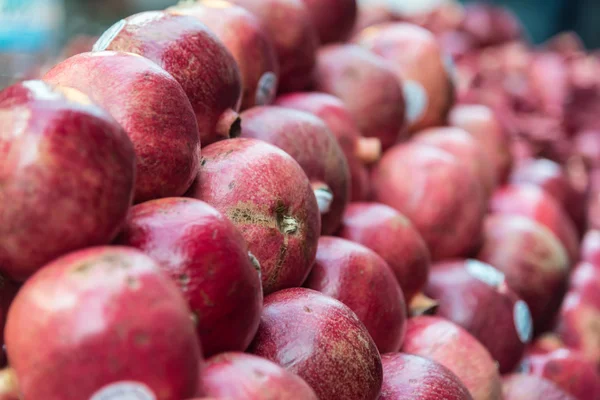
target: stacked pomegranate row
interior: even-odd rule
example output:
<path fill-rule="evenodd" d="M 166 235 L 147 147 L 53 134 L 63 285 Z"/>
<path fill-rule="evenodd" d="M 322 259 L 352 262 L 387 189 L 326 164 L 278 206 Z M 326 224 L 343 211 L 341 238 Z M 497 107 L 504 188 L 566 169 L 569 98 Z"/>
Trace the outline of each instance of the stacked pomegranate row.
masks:
<path fill-rule="evenodd" d="M 354 0 L 203 0 L 130 16 L 108 29 L 88 52 L 75 54 L 52 67 L 40 80 L 23 81 L 0 92 L 0 271 L 3 275 L 0 304 L 8 367 L 0 373 L 0 399 L 135 399 L 152 400 L 222 399 L 421 399 L 577 399 L 599 399 L 600 232 L 586 229 L 591 223 L 580 212 L 588 201 L 569 165 L 521 154 L 499 110 L 454 96 L 462 88 L 443 48 L 442 32 L 474 32 L 459 6 L 451 4 L 413 14 L 381 4 L 376 7 L 388 22 L 377 24 L 364 18 L 371 6 L 358 8 Z M 480 39 L 476 51 L 499 42 Z"/>

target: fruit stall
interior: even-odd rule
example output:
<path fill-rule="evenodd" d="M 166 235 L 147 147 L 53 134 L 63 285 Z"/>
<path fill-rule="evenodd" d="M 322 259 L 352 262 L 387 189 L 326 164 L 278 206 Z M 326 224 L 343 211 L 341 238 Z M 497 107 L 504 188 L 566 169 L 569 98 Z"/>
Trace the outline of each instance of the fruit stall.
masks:
<path fill-rule="evenodd" d="M 226 0 L 146 1 L 0 0 L 0 341 L 0 400 L 600 400 L 600 54 L 573 31 L 563 31 L 538 44 L 531 39 L 526 25 L 510 9 L 488 3 L 331 0 Z"/>

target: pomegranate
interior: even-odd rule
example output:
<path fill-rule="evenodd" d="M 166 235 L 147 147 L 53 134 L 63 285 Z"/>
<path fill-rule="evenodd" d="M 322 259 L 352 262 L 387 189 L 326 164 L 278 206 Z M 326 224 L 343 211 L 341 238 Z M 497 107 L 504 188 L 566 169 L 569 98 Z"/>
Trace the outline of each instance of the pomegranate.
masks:
<path fill-rule="evenodd" d="M 535 376 L 523 374 L 511 374 L 503 377 L 503 390 L 504 400 L 575 400 L 575 398 L 562 390 L 552 382 L 546 379 Z"/>
<path fill-rule="evenodd" d="M 11 366 L 14 370 L 23 398 L 33 399 L 62 400 L 69 398 L 94 400 L 113 396 L 117 393 L 160 400 L 179 400 L 193 396 L 197 387 L 198 369 L 201 364 L 201 352 L 187 305 L 174 283 L 164 276 L 155 262 L 137 250 L 124 247 L 96 247 L 68 254 L 47 265 L 27 281 L 16 297 L 10 309 L 6 326 L 6 345 Z M 138 308 L 144 304 L 144 313 Z"/>
<path fill-rule="evenodd" d="M 393 71 L 383 59 L 355 45 L 346 44 L 324 46 L 318 53 L 314 85 L 316 90 L 328 93 L 340 98 L 353 116 L 361 132 L 366 136 L 380 139 L 382 147 L 386 149 L 405 137 L 404 130 L 405 106 L 402 88 Z"/>
<path fill-rule="evenodd" d="M 466 6 L 464 19 L 462 23 L 461 29 L 471 35 L 482 47 L 489 46 L 511 41 L 520 38 L 523 29 L 519 21 L 515 15 L 506 8 L 500 7 L 485 3 L 474 3 Z"/>
<path fill-rule="evenodd" d="M 339 42 L 344 41 L 348 38 L 354 26 L 357 16 L 357 0 L 303 0 L 311 16 L 313 22 L 318 32 L 321 43 Z"/>
<path fill-rule="evenodd" d="M 400 144 L 387 151 L 374 169 L 371 182 L 375 200 L 393 207 L 410 219 L 425 240 L 434 260 L 444 259 L 466 255 L 479 243 L 482 224 L 486 206 L 484 190 L 477 178 L 462 162 L 449 153 L 434 147 L 412 142 L 405 144 Z"/>
<path fill-rule="evenodd" d="M 11 86 L 0 93 L 0 191 L 0 271 L 13 279 L 23 281 L 48 262 L 66 253 L 81 248 L 109 243 L 117 234 L 131 204 L 134 192 L 135 156 L 133 145 L 121 127 L 105 111 L 94 105 L 86 95 L 72 88 L 56 87 L 40 81 L 26 81 Z"/>
<path fill-rule="evenodd" d="M 204 0 L 196 2 L 180 3 L 176 6 L 169 9 L 171 13 L 193 16 L 206 25 L 221 41 L 234 57 L 240 70 L 243 90 L 241 108 L 245 109 L 258 105 L 267 105 L 272 103 L 276 94 L 279 77 L 279 63 L 273 42 L 270 37 L 261 26 L 259 20 L 247 10 L 222 0 Z"/>
<path fill-rule="evenodd" d="M 265 298 L 264 310 L 258 332 L 251 347 L 250 352 L 275 362 L 304 379 L 313 388 L 319 400 L 336 400 L 340 399 L 355 400 L 374 400 L 378 398 L 382 382 L 382 368 L 380 355 L 366 328 L 349 308 L 340 302 L 313 290 L 301 288 L 294 288 L 280 291 Z"/>
<path fill-rule="evenodd" d="M 350 174 L 347 162 L 340 146 L 325 123 L 314 115 L 301 111 L 275 106 L 254 107 L 242 113 L 243 123 L 242 133 L 243 137 L 263 140 L 280 148 L 290 155 L 297 161 L 311 181 L 321 214 L 323 234 L 332 234 L 339 226 L 344 211 L 349 201 L 350 193 Z"/>
<path fill-rule="evenodd" d="M 315 259 L 319 234 L 321 227 L 318 207 L 310 182 L 297 162 L 281 149 L 256 139 L 239 138 L 215 143 L 203 149 L 203 155 L 201 161 L 200 178 L 190 191 L 191 196 L 205 201 L 227 216 L 238 227 L 261 266 L 263 290 L 266 294 L 285 288 L 300 286 L 308 275 Z"/>
<path fill-rule="evenodd" d="M 381 256 L 391 268 L 402 289 L 407 303 L 411 302 L 415 295 L 420 292 L 426 283 L 429 274 L 430 256 L 429 251 L 422 237 L 407 218 L 391 207 L 377 203 L 351 203 L 347 208 L 343 218 L 342 225 L 338 235 L 343 238 L 359 243 L 371 249 Z"/>
<path fill-rule="evenodd" d="M 500 377 L 496 365 L 487 350 L 472 336 L 466 331 L 457 325 L 442 318 L 427 316 L 420 316 L 409 319 L 407 326 L 407 332 L 402 351 L 408 353 L 428 358 L 443 365 L 453 372 L 464 383 L 474 400 L 493 400 L 502 398 Z"/>
<path fill-rule="evenodd" d="M 165 11 L 149 11 L 133 15 L 118 22 L 106 31 L 95 44 L 94 51 L 112 50 L 117 51 L 130 52 L 141 55 L 153 61 L 169 73 L 180 83 L 188 97 L 196 115 L 200 138 L 204 146 L 221 139 L 239 136 L 240 123 L 238 114 L 241 92 L 241 79 L 239 69 L 233 56 L 209 29 L 194 17 L 171 14 Z"/>
<path fill-rule="evenodd" d="M 591 263 L 599 268 L 600 268 L 600 230 L 591 230 L 586 233 L 582 242 L 581 249 L 581 257 L 582 261 L 590 262 Z"/>

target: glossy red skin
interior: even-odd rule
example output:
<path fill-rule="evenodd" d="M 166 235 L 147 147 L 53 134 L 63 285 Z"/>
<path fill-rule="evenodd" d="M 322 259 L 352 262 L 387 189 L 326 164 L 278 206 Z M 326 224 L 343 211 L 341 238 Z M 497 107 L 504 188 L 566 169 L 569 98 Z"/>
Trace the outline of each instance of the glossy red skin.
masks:
<path fill-rule="evenodd" d="M 600 398 L 600 375 L 592 362 L 586 359 L 584 355 L 572 350 L 564 348 L 545 354 L 532 354 L 523 358 L 520 368 L 522 372 L 542 377 L 551 381 L 564 390 L 580 400 L 594 400 Z"/>
<path fill-rule="evenodd" d="M 443 365 L 453 372 L 465 385 L 475 400 L 501 400 L 501 386 L 500 377 L 495 363 L 486 349 L 477 340 L 461 327 L 449 321 L 439 317 L 421 316 L 409 319 L 407 326 L 407 332 L 402 352 L 428 358 Z"/>
<path fill-rule="evenodd" d="M 569 290 L 577 293 L 583 296 L 587 302 L 591 303 L 600 310 L 600 268 L 588 262 L 581 262 L 575 268 L 569 279 Z"/>
<path fill-rule="evenodd" d="M 476 140 L 467 132 L 461 128 L 451 127 L 439 127 L 437 128 L 430 128 L 422 131 L 415 136 L 413 140 L 418 143 L 435 146 L 452 154 L 458 159 L 464 162 L 472 172 L 472 173 L 478 177 L 488 195 L 491 195 L 496 185 L 497 179 L 493 166 L 483 149 Z"/>
<path fill-rule="evenodd" d="M 464 129 L 472 135 L 481 145 L 488 158 L 494 164 L 498 182 L 503 184 L 507 180 L 511 170 L 512 164 L 512 155 L 510 151 L 509 139 L 507 134 L 492 110 L 488 107 L 483 105 L 475 105 L 459 104 L 452 108 L 448 117 L 448 121 L 449 125 Z"/>
<path fill-rule="evenodd" d="M 543 225 L 552 231 L 565 247 L 568 253 L 571 265 L 576 262 L 579 256 L 579 241 L 576 227 L 563 208 L 557 203 L 553 197 L 542 189 L 533 185 L 527 184 L 521 184 L 517 185 L 511 184 L 498 188 L 494 193 L 490 201 L 490 211 L 493 213 L 509 215 L 519 215 L 525 217 L 530 218 Z"/>
<path fill-rule="evenodd" d="M 403 293 L 390 268 L 382 257 L 368 248 L 348 240 L 334 237 L 322 236 L 319 240 L 319 244 L 315 264 L 304 286 L 339 300 L 350 308 L 364 324 L 375 343 L 380 353 L 394 352 L 399 351 L 404 337 L 406 317 L 406 305 Z"/>
<path fill-rule="evenodd" d="M 569 271 L 569 260 L 565 249 L 556 237 L 549 229 L 531 219 L 519 216 L 498 214 L 490 216 L 486 219 L 484 230 L 484 241 L 477 258 L 495 267 L 505 274 L 507 284 L 526 302 L 530 309 L 536 330 L 539 333 L 553 317 L 559 306 L 566 287 L 566 282 Z"/>
<path fill-rule="evenodd" d="M 206 357 L 227 351 L 243 351 L 247 348 L 258 328 L 263 298 L 260 274 L 249 258 L 246 242 L 235 226 L 214 208 L 199 200 L 182 198 L 166 198 L 140 204 L 132 208 L 118 242 L 124 245 L 138 248 L 159 263 L 161 267 L 178 285 L 197 320 L 196 330 Z"/>
<path fill-rule="evenodd" d="M 366 328 L 349 308 L 337 300 L 310 289 L 300 288 L 292 288 L 275 293 L 265 298 L 264 309 L 258 332 L 249 350 L 252 353 L 275 362 L 304 379 L 313 389 L 320 400 L 374 400 L 378 398 L 382 382 L 382 368 L 380 355 Z"/>
<path fill-rule="evenodd" d="M 279 63 L 273 42 L 271 38 L 260 25 L 260 21 L 252 14 L 243 8 L 232 4 L 224 4 L 223 0 L 207 0 L 200 2 L 179 4 L 169 9 L 171 13 L 193 16 L 206 25 L 219 39 L 234 57 L 240 70 L 243 88 L 241 109 L 246 109 L 254 106 L 272 104 L 277 90 L 277 83 L 279 79 Z M 260 82 L 261 78 L 268 73 L 273 74 L 274 82 L 266 86 Z"/>
<path fill-rule="evenodd" d="M 322 119 L 327 125 L 336 138 L 342 149 L 347 159 L 351 177 L 351 197 L 352 201 L 359 201 L 365 199 L 368 195 L 368 172 L 362 161 L 357 157 L 357 148 L 362 136 L 350 112 L 344 104 L 339 98 L 325 93 L 315 92 L 299 92 L 281 96 L 276 99 L 275 104 L 284 107 L 292 108 L 311 113 Z"/>
<path fill-rule="evenodd" d="M 430 274 L 427 286 L 424 291 L 425 295 L 438 301 L 439 306 L 435 315 L 448 319 L 465 329 L 478 340 L 489 352 L 493 359 L 498 362 L 501 373 L 507 373 L 513 370 L 524 353 L 526 341 L 522 340 L 519 336 L 514 316 L 515 305 L 521 299 L 501 280 L 497 286 L 489 284 L 469 273 L 466 267 L 471 260 L 456 260 L 441 262 L 433 265 Z"/>
<path fill-rule="evenodd" d="M 600 269 L 600 230 L 589 230 L 585 235 L 582 242 L 580 252 L 581 250 L 581 260 L 584 261 L 589 262 L 596 266 Z"/>
<path fill-rule="evenodd" d="M 391 268 L 402 289 L 407 303 L 411 301 L 415 295 L 421 291 L 427 281 L 430 267 L 430 254 L 424 240 L 412 224 L 407 218 L 391 207 L 377 203 L 352 203 L 347 207 L 338 236 L 361 244 L 371 249 L 381 256 Z"/>
<path fill-rule="evenodd" d="M 510 182 L 514 184 L 532 184 L 541 188 L 553 196 L 556 200 L 564 209 L 572 219 L 579 231 L 581 231 L 585 225 L 585 208 L 580 206 L 585 202 L 585 193 L 576 189 L 569 180 L 565 170 L 560 164 L 548 159 L 538 159 L 536 160 L 531 160 L 521 163 L 515 167 L 510 176 Z"/>
<path fill-rule="evenodd" d="M 317 31 L 322 44 L 345 41 L 351 33 L 357 18 L 358 7 L 357 0 L 303 0 L 310 14 Z"/>
<path fill-rule="evenodd" d="M 217 355 L 207 360 L 200 376 L 201 384 L 204 393 L 215 397 L 236 399 L 259 400 L 267 399 L 272 400 L 319 400 L 311 387 L 297 375 L 266 359 L 250 354 L 229 352 Z"/>
<path fill-rule="evenodd" d="M 157 64 L 173 76 L 181 85 L 188 97 L 195 112 L 202 145 L 207 145 L 221 139 L 225 139 L 238 134 L 239 124 L 236 113 L 239 109 L 242 88 L 240 71 L 234 58 L 216 36 L 203 24 L 195 18 L 190 16 L 171 14 L 165 11 L 149 11 L 133 15 L 117 23 L 102 35 L 94 47 L 94 51 L 110 50 L 130 52 L 144 56 Z M 119 28 L 119 24 L 124 24 L 115 32 L 110 31 Z"/>
<path fill-rule="evenodd" d="M 417 120 L 410 123 L 408 127 L 410 132 L 416 132 L 430 127 L 446 125 L 447 116 L 454 102 L 454 90 L 453 83 L 440 46 L 435 36 L 428 30 L 413 24 L 395 22 L 376 25 L 364 30 L 353 39 L 356 43 L 382 57 L 392 65 L 395 74 L 401 82 L 412 81 L 420 83 L 425 90 L 428 99 L 428 103 L 424 112 Z"/>
<path fill-rule="evenodd" d="M 242 113 L 242 137 L 262 140 L 272 144 L 282 149 L 296 160 L 310 180 L 314 188 L 325 183 L 333 195 L 333 200 L 329 211 L 321 215 L 321 234 L 329 235 L 336 231 L 340 225 L 343 213 L 350 200 L 350 174 L 348 164 L 340 146 L 324 121 L 314 115 L 305 112 L 277 106 L 263 106 L 253 108 Z"/>
<path fill-rule="evenodd" d="M 523 374 L 512 374 L 503 376 L 503 390 L 504 400 L 575 400 L 575 398 L 561 389 L 552 382 L 546 379 L 535 376 Z"/>
<path fill-rule="evenodd" d="M 382 361 L 384 374 L 381 394 L 378 400 L 473 400 L 468 390 L 456 375 L 446 367 L 430 359 L 413 355 L 401 353 L 382 354 Z"/>
<path fill-rule="evenodd" d="M 29 279 L 19 292 L 10 309 L 6 329 L 6 345 L 11 366 L 15 371 L 24 398 L 56 400 L 89 398 L 106 385 L 120 381 L 131 381 L 143 383 L 155 393 L 157 400 L 178 400 L 193 396 L 197 387 L 198 371 L 202 357 L 201 352 L 187 305 L 176 286 L 161 271 L 152 259 L 135 249 L 124 247 L 97 247 L 71 253 L 52 262 Z M 140 312 L 139 304 L 144 304 L 144 312 Z"/>
<path fill-rule="evenodd" d="M 405 137 L 405 109 L 404 96 L 401 85 L 390 66 L 383 60 L 370 52 L 355 45 L 346 44 L 322 46 L 318 54 L 314 80 L 314 90 L 325 92 L 340 98 L 344 103 L 356 122 L 357 126 L 364 136 L 380 138 L 382 149 L 386 149 Z"/>
<path fill-rule="evenodd" d="M 321 230 L 319 211 L 311 185 L 303 170 L 293 158 L 277 147 L 255 139 L 239 138 L 216 143 L 203 149 L 199 180 L 189 193 L 194 197 L 207 202 L 229 218 L 238 227 L 261 266 L 263 290 L 265 295 L 285 288 L 300 286 L 308 276 L 316 255 L 319 234 Z"/>
<path fill-rule="evenodd" d="M 137 158 L 135 203 L 157 198 L 182 195 L 188 190 L 196 176 L 200 151 L 200 141 L 194 112 L 185 93 L 177 81 L 170 75 L 151 61 L 133 54 L 112 52 L 82 53 L 63 61 L 48 72 L 43 79 L 53 84 L 72 87 L 86 93 L 95 103 L 107 110 L 125 130 L 133 143 Z M 119 85 L 107 85 L 108 81 L 119 82 Z"/>
<path fill-rule="evenodd" d="M 49 261 L 76 249 L 109 243 L 117 235 L 133 199 L 135 172 L 135 155 L 133 145 L 121 127 L 104 111 L 90 102 L 89 98 L 74 89 L 54 88 L 42 81 L 27 81 L 11 86 L 0 93 L 0 131 L 4 133 L 0 138 L 0 236 L 0 271 L 13 279 L 23 281 Z M 65 178 L 66 170 L 70 174 Z"/>
<path fill-rule="evenodd" d="M 583 156 L 590 166 L 596 168 L 600 166 L 600 131 L 592 129 L 584 130 L 576 134 L 573 139 L 573 151 L 577 154 Z"/>
<path fill-rule="evenodd" d="M 288 92 L 306 89 L 310 82 L 316 59 L 316 54 L 319 44 L 318 34 L 312 22 L 311 15 L 302 0 L 228 0 L 250 11 L 259 19 L 265 31 L 273 40 L 280 67 L 280 76 L 279 91 Z"/>
<path fill-rule="evenodd" d="M 433 260 L 447 259 L 468 254 L 480 241 L 481 229 L 486 206 L 484 189 L 480 182 L 462 162 L 449 153 L 438 148 L 417 143 L 398 144 L 385 153 L 373 170 L 371 183 L 375 200 L 393 207 L 408 218 L 418 230 L 427 244 Z"/>

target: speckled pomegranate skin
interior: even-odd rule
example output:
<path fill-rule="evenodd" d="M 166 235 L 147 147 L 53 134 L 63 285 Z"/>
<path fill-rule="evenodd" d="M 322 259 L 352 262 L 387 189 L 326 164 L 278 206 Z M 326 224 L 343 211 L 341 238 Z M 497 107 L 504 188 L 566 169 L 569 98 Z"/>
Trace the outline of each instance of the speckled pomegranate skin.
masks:
<path fill-rule="evenodd" d="M 11 367 L 15 370 L 24 398 L 54 400 L 87 399 L 106 385 L 121 381 L 139 382 L 152 390 L 158 400 L 180 400 L 193 396 L 196 391 L 201 352 L 187 305 L 176 286 L 160 270 L 152 259 L 135 249 L 123 247 L 96 247 L 72 253 L 56 260 L 35 274 L 22 288 L 10 308 L 6 329 L 6 344 Z"/>
<path fill-rule="evenodd" d="M 237 114 L 241 99 L 241 78 L 239 69 L 234 58 L 214 34 L 203 24 L 195 18 L 190 16 L 171 14 L 165 11 L 149 11 L 133 15 L 117 23 L 102 35 L 94 47 L 94 51 L 112 50 L 135 53 L 144 56 L 157 64 L 173 76 L 181 85 L 188 97 L 196 115 L 202 145 L 207 145 L 218 140 L 236 136 L 239 132 L 239 120 Z"/>
<path fill-rule="evenodd" d="M 312 388 L 301 378 L 269 360 L 250 354 L 229 352 L 217 355 L 207 360 L 201 375 L 202 386 L 204 393 L 215 397 L 224 398 L 252 400 L 319 400 Z"/>
<path fill-rule="evenodd" d="M 184 91 L 174 78 L 150 60 L 130 53 L 111 52 L 82 53 L 63 61 L 48 72 L 43 79 L 49 83 L 72 87 L 85 93 L 96 103 L 108 111 L 125 130 L 133 143 L 137 158 L 135 203 L 157 198 L 182 195 L 188 190 L 196 176 L 200 151 L 200 141 L 194 112 Z"/>
<path fill-rule="evenodd" d="M 347 162 L 342 149 L 325 123 L 314 115 L 301 111 L 275 106 L 264 106 L 253 108 L 242 113 L 242 137 L 259 139 L 277 146 L 293 157 L 302 168 L 315 188 L 325 184 L 333 195 L 333 200 L 329 211 L 321 215 L 321 234 L 329 235 L 337 230 L 350 197 L 350 174 Z"/>
<path fill-rule="evenodd" d="M 403 293 L 390 268 L 385 261 L 376 253 L 360 244 L 336 237 L 322 236 L 319 240 L 319 244 L 315 264 L 304 286 L 316 290 L 340 301 L 349 307 L 363 323 L 377 346 L 378 350 L 382 353 L 399 351 L 404 337 L 406 317 L 406 306 Z"/>
<path fill-rule="evenodd" d="M 482 223 L 486 207 L 484 190 L 482 185 L 466 166 L 450 153 L 434 147 L 416 143 L 398 144 L 385 153 L 373 170 L 371 183 L 375 200 L 394 208 L 411 220 L 426 242 L 431 253 L 432 259 L 437 260 L 463 256 L 469 253 L 480 241 Z"/>
<path fill-rule="evenodd" d="M 489 159 L 494 165 L 498 182 L 502 183 L 506 182 L 511 170 L 512 164 L 512 155 L 510 151 L 510 140 L 500 122 L 489 107 L 482 105 L 459 104 L 452 108 L 448 117 L 448 121 L 449 125 L 463 129 L 470 133 L 480 144 Z"/>
<path fill-rule="evenodd" d="M 357 0 L 303 0 L 311 16 L 313 22 L 318 32 L 321 43 L 340 42 L 345 41 L 351 33 L 357 18 Z"/>
<path fill-rule="evenodd" d="M 410 132 L 416 132 L 429 127 L 445 125 L 448 114 L 454 102 L 454 85 L 444 58 L 444 55 L 436 38 L 430 31 L 410 23 L 385 23 L 369 27 L 357 35 L 353 41 L 389 61 L 397 77 L 403 81 L 411 80 L 420 83 L 427 95 L 427 102 L 425 111 L 418 119 L 409 125 Z"/>
<path fill-rule="evenodd" d="M 534 321 L 534 325 L 538 331 L 551 319 L 558 308 L 566 287 L 566 281 L 569 269 L 568 258 L 566 251 L 554 234 L 544 226 L 528 218 L 510 215 L 492 215 L 487 218 L 485 224 L 483 245 L 479 252 L 477 258 L 495 267 L 505 274 L 507 284 L 528 304 Z"/>
<path fill-rule="evenodd" d="M 264 30 L 273 40 L 280 67 L 280 78 L 279 91 L 288 92 L 307 89 L 314 69 L 316 54 L 319 44 L 318 34 L 313 24 L 307 8 L 301 0 L 231 0 L 229 1 L 248 10 L 258 18 Z"/>
<path fill-rule="evenodd" d="M 216 143 L 203 149 L 203 155 L 201 161 L 200 178 L 189 194 L 194 197 L 207 202 L 229 218 L 240 229 L 251 251 L 261 264 L 263 290 L 266 295 L 284 288 L 300 286 L 308 275 L 315 259 L 319 234 L 321 228 L 319 211 L 311 185 L 303 170 L 293 158 L 277 147 L 256 139 L 239 138 Z"/>
<path fill-rule="evenodd" d="M 407 218 L 391 207 L 378 203 L 358 202 L 349 204 L 344 215 L 342 225 L 338 233 L 340 237 L 359 243 L 371 249 L 381 256 L 391 268 L 402 289 L 407 303 L 423 288 L 428 278 L 430 263 L 430 256 L 429 251 L 422 237 Z"/>
<path fill-rule="evenodd" d="M 519 335 L 515 319 L 515 304 L 521 300 L 502 279 L 497 285 L 484 282 L 468 271 L 467 266 L 474 260 L 456 260 L 442 262 L 432 265 L 428 283 L 424 291 L 427 296 L 438 301 L 439 305 L 436 315 L 447 319 L 462 327 L 477 339 L 489 352 L 493 359 L 498 362 L 501 373 L 507 373 L 512 371 L 522 357 L 526 344 L 531 338 L 523 340 Z M 530 317 L 527 325 L 532 326 Z"/>
<path fill-rule="evenodd" d="M 343 150 L 347 160 L 351 176 L 351 197 L 352 201 L 359 201 L 367 198 L 368 194 L 368 172 L 363 162 L 358 158 L 358 146 L 362 136 L 350 112 L 339 98 L 325 93 L 315 92 L 300 92 L 296 93 L 292 93 L 276 98 L 275 105 L 282 106 L 308 112 L 315 115 L 323 120 L 334 135 Z"/>
<path fill-rule="evenodd" d="M 503 377 L 503 390 L 504 400 L 575 400 L 575 398 L 562 390 L 551 381 L 535 376 L 523 374 L 511 374 Z"/>
<path fill-rule="evenodd" d="M 0 270 L 15 280 L 24 280 L 49 261 L 70 251 L 90 246 L 109 243 L 117 234 L 132 202 L 135 176 L 135 155 L 132 143 L 118 124 L 104 111 L 91 103 L 88 97 L 75 89 L 55 88 L 41 81 L 27 81 L 11 86 L 0 93 L 0 215 Z"/>
<path fill-rule="evenodd" d="M 221 0 L 204 0 L 201 2 L 183 3 L 168 9 L 172 13 L 193 16 L 206 25 L 221 41 L 234 57 L 240 70 L 243 89 L 241 109 L 245 109 L 258 105 L 267 105 L 272 103 L 276 94 L 279 77 L 279 63 L 273 42 L 271 38 L 260 25 L 259 20 L 252 14 L 243 8 Z M 271 74 L 269 84 L 265 84 L 266 74 Z"/>
<path fill-rule="evenodd" d="M 469 391 L 455 374 L 447 368 L 433 360 L 413 355 L 401 353 L 382 354 L 383 374 L 383 382 L 381 394 L 378 400 L 472 400 Z"/>
<path fill-rule="evenodd" d="M 263 299 L 259 265 L 254 266 L 249 257 L 246 243 L 241 234 L 231 222 L 214 208 L 199 200 L 184 198 L 166 198 L 140 204 L 132 208 L 118 242 L 141 250 L 159 263 L 161 267 L 178 285 L 197 319 L 196 330 L 206 357 L 225 351 L 244 351 L 250 343 L 258 327 Z"/>
<path fill-rule="evenodd" d="M 314 390 L 320 400 L 374 400 L 378 398 L 382 382 L 382 372 L 381 359 L 376 347 L 366 328 L 349 308 L 337 300 L 310 289 L 292 288 L 275 293 L 265 298 L 265 305 L 258 332 L 250 348 L 250 352 L 275 362 L 304 379 Z"/>
<path fill-rule="evenodd" d="M 323 46 L 318 53 L 314 81 L 314 89 L 334 95 L 342 100 L 354 118 L 361 132 L 368 137 L 376 137 L 380 139 L 383 149 L 388 148 L 404 137 L 405 109 L 404 96 L 401 85 L 394 73 L 385 61 L 370 52 L 355 45 L 347 44 Z"/>
<path fill-rule="evenodd" d="M 579 256 L 579 241 L 576 227 L 559 203 L 549 194 L 540 188 L 529 184 L 524 184 L 514 185 L 512 184 L 501 187 L 496 190 L 491 198 L 489 208 L 492 213 L 496 213 L 510 215 L 519 215 L 530 218 L 550 229 L 562 243 L 568 253 L 570 265 L 576 262 Z"/>
<path fill-rule="evenodd" d="M 407 326 L 407 331 L 402 351 L 406 353 L 413 354 L 431 359 L 443 365 L 452 371 L 465 384 L 474 400 L 502 400 L 500 376 L 495 363 L 486 349 L 472 336 L 466 331 L 454 323 L 439 317 L 420 316 L 409 319 Z"/>

